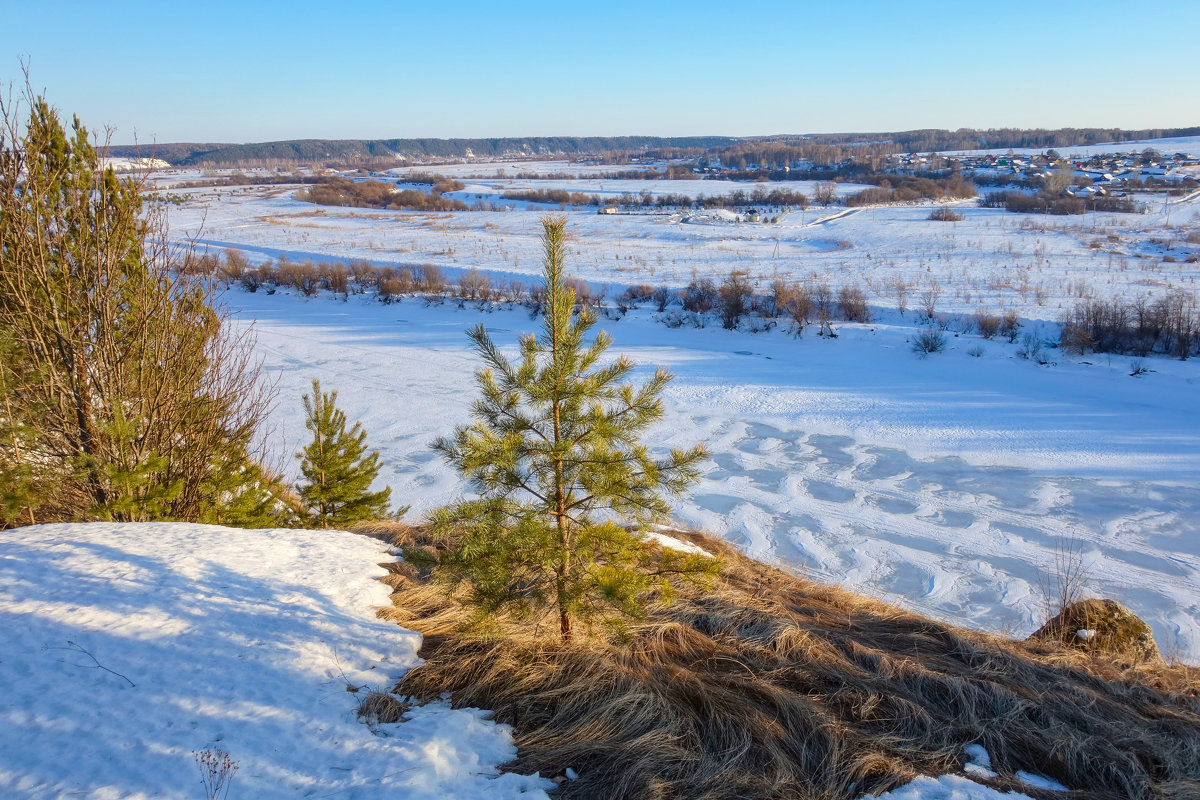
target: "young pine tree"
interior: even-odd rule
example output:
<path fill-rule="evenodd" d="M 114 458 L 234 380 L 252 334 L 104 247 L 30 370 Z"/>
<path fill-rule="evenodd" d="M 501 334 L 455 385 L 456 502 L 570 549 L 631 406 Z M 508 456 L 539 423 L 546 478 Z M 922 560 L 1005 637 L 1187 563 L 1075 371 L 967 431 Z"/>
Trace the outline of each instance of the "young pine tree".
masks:
<path fill-rule="evenodd" d="M 321 392 L 319 381 L 314 379 L 311 398 L 307 393 L 303 398 L 307 429 L 313 434 L 313 440 L 297 457 L 301 459 L 301 471 L 306 481 L 296 485 L 302 502 L 311 513 L 315 522 L 322 528 L 343 527 L 365 519 L 387 517 L 391 487 L 375 492 L 368 491 L 379 472 L 379 452 L 368 452 L 365 444 L 366 432 L 358 421 L 348 431 L 346 415 L 336 407 L 337 392 Z"/>
<path fill-rule="evenodd" d="M 478 496 L 433 512 L 432 529 L 452 544 L 435 565 L 435 575 L 452 586 L 468 586 L 467 600 L 484 616 L 504 610 L 530 615 L 547 608 L 556 611 L 561 639 L 570 640 L 576 618 L 619 621 L 621 615 L 640 616 L 651 589 L 670 594 L 670 576 L 702 577 L 714 573 L 718 564 L 708 557 L 657 551 L 617 524 L 617 518 L 644 523 L 661 518 L 670 510 L 663 495 L 677 495 L 697 478 L 696 464 L 705 456 L 703 446 L 672 451 L 667 458 L 653 459 L 638 437 L 664 413 L 660 396 L 671 375 L 661 368 L 640 388 L 623 382 L 635 365 L 626 356 L 602 365 L 601 359 L 612 340 L 602 331 L 589 342 L 584 341 L 597 319 L 588 309 L 575 314 L 575 296 L 564 280 L 565 219 L 544 218 L 545 286 L 541 336 L 522 336 L 519 362 L 504 357 L 481 325 L 468 332 L 487 367 L 476 373 L 481 396 L 474 405 L 474 422 L 435 442 L 434 447 L 469 480 Z"/>

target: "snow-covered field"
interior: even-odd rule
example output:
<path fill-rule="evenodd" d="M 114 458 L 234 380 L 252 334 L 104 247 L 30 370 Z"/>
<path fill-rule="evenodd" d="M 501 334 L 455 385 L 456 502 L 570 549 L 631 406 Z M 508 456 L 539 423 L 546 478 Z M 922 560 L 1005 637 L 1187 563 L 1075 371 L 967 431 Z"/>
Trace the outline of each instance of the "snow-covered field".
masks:
<path fill-rule="evenodd" d="M 672 216 L 600 216 L 591 211 L 569 211 L 569 269 L 613 295 L 632 282 L 682 287 L 694 273 L 720 277 L 742 268 L 766 282 L 775 275 L 861 285 L 872 304 L 872 324 L 839 326 L 839 339 L 795 338 L 780 329 L 758 334 L 663 326 L 647 306 L 618 321 L 604 321 L 621 350 L 647 366 L 667 364 L 678 376 L 668 393 L 668 420 L 655 432 L 655 447 L 707 440 L 713 457 L 702 481 L 676 508 L 680 520 L 723 534 L 752 552 L 938 616 L 984 629 L 1028 633 L 1044 618 L 1038 580 L 1064 542 L 1081 548 L 1093 592 L 1117 598 L 1148 619 L 1167 654 L 1200 664 L 1200 425 L 1196 417 L 1197 360 L 1143 359 L 1150 372 L 1131 378 L 1132 358 L 1106 355 L 1071 356 L 1049 348 L 1045 367 L 1016 357 L 1017 345 L 980 338 L 959 321 L 977 310 L 1017 312 L 1027 333 L 1056 342 L 1056 319 L 1081 296 L 1156 296 L 1171 289 L 1195 290 L 1200 265 L 1191 262 L 1200 201 L 1152 205 L 1146 215 L 1026 216 L 962 205 L 959 224 L 928 221 L 929 206 L 793 212 L 776 224 L 690 224 Z M 299 399 L 314 376 L 339 391 L 350 415 L 362 419 L 386 464 L 384 479 L 416 514 L 452 498 L 463 486 L 427 444 L 467 418 L 477 362 L 462 331 L 482 318 L 502 343 L 535 326 L 525 311 L 404 302 L 383 307 L 368 296 L 302 298 L 232 290 L 228 299 L 244 321 L 254 320 L 268 373 L 279 378 L 278 451 L 289 457 L 304 441 Z M 369 259 L 380 264 L 438 264 L 448 273 L 476 267 L 499 279 L 534 280 L 540 269 L 539 210 L 433 214 L 314 207 L 291 199 L 291 189 L 198 190 L 193 200 L 171 211 L 174 234 L 241 248 L 253 258 Z M 921 359 L 909 348 L 926 292 L 950 320 L 949 351 Z"/>
<path fill-rule="evenodd" d="M 1161 194 L 1141 195 L 1147 214 L 1089 214 L 1083 217 L 1030 216 L 958 203 L 954 209 L 966 218 L 956 223 L 931 221 L 929 205 L 853 209 L 812 207 L 783 214 L 775 223 L 719 223 L 672 214 L 598 215 L 593 208 L 567 212 L 573 237 L 568 267 L 578 276 L 614 294 L 634 283 L 683 287 L 695 275 L 721 278 L 736 269 L 748 271 L 764 291 L 774 277 L 827 281 L 832 287 L 859 284 L 876 309 L 913 310 L 925 292 L 934 292 L 938 313 L 1014 310 L 1027 320 L 1053 322 L 1080 297 L 1142 296 L 1179 288 L 1196 291 L 1200 262 L 1187 259 L 1200 253 L 1200 241 L 1187 240 L 1197 230 L 1200 199 L 1169 203 Z M 450 275 L 475 267 L 499 280 L 534 280 L 540 271 L 540 215 L 553 207 L 499 199 L 508 186 L 529 186 L 532 182 L 504 180 L 493 185 L 473 184 L 458 194 L 469 200 L 483 199 L 513 206 L 513 211 L 433 213 L 322 207 L 294 200 L 295 187 L 230 187 L 182 190 L 191 200 L 170 210 L 173 235 L 216 247 L 235 246 L 260 259 L 285 255 L 296 261 L 364 259 L 383 265 L 435 264 Z M 723 181 L 632 181 L 654 193 L 725 194 L 774 185 Z M 591 194 L 608 182 L 583 180 L 553 183 Z M 764 215 L 773 220 L 779 211 L 767 208 Z"/>

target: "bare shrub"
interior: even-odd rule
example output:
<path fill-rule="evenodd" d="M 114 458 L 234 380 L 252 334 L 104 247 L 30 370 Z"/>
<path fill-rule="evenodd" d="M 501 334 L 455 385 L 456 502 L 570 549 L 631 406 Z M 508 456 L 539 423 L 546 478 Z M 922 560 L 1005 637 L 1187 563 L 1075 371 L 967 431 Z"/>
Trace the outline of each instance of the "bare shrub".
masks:
<path fill-rule="evenodd" d="M 597 308 L 602 304 L 604 297 L 604 291 L 596 292 L 590 283 L 577 276 L 566 276 L 564 280 L 564 285 L 575 293 L 575 304 L 577 309 Z"/>
<path fill-rule="evenodd" d="M 261 285 L 268 288 L 268 293 L 272 292 L 280 283 L 278 263 L 269 260 L 259 265 L 257 272 Z"/>
<path fill-rule="evenodd" d="M 239 767 L 238 762 L 232 760 L 228 752 L 218 749 L 206 749 L 202 751 L 193 751 L 193 755 L 201 776 L 201 780 L 205 793 L 206 800 L 225 800 L 228 796 L 232 780 Z"/>
<path fill-rule="evenodd" d="M 380 273 L 378 269 L 369 262 L 363 259 L 350 260 L 349 265 L 348 264 L 352 280 L 357 285 L 359 293 L 371 288 L 376 288 Z"/>
<path fill-rule="evenodd" d="M 1001 318 L 989 311 L 981 310 L 977 310 L 974 315 L 974 325 L 984 339 L 989 339 L 996 335 L 1001 326 Z"/>
<path fill-rule="evenodd" d="M 933 221 L 956 222 L 964 220 L 965 216 L 952 210 L 949 207 L 943 206 L 932 211 L 928 217 L 928 219 Z"/>
<path fill-rule="evenodd" d="M 928 319 L 933 319 L 936 313 L 936 309 L 937 303 L 942 293 L 942 289 L 939 283 L 936 279 L 932 279 L 921 293 L 919 299 L 922 309 Z"/>
<path fill-rule="evenodd" d="M 515 279 L 511 279 L 497 285 L 497 293 L 504 302 L 513 303 L 517 303 L 521 301 L 525 294 L 526 289 L 525 285 L 522 281 Z"/>
<path fill-rule="evenodd" d="M 852 286 L 844 286 L 839 290 L 838 303 L 843 319 L 852 322 L 866 323 L 870 322 L 869 306 L 865 294 L 857 284 Z"/>
<path fill-rule="evenodd" d="M 1080 300 L 1062 316 L 1062 344 L 1065 348 L 1082 353 L 1090 349 L 1100 352 L 1131 353 L 1144 356 L 1152 352 L 1160 352 L 1186 360 L 1194 351 L 1200 334 L 1200 316 L 1195 295 L 1181 290 L 1174 290 L 1151 302 L 1142 296 L 1129 303 L 1119 298 L 1108 300 L 1089 297 Z"/>
<path fill-rule="evenodd" d="M 242 287 L 247 291 L 254 294 L 263 283 L 261 270 L 247 269 L 240 274 L 239 281 Z"/>
<path fill-rule="evenodd" d="M 245 255 L 239 250 L 229 248 L 224 251 L 224 259 L 223 263 L 219 269 L 222 276 L 225 280 L 232 281 L 240 281 L 243 275 L 250 267 Z"/>
<path fill-rule="evenodd" d="M 692 280 L 682 293 L 681 302 L 684 310 L 696 313 L 706 313 L 712 309 L 717 297 L 717 290 L 712 280 L 708 278 L 700 278 L 693 276 Z"/>
<path fill-rule="evenodd" d="M 1042 342 L 1040 337 L 1030 331 L 1021 336 L 1021 341 L 1017 351 L 1018 357 L 1025 359 L 1034 361 L 1039 364 L 1044 365 L 1049 362 L 1042 353 Z"/>
<path fill-rule="evenodd" d="M 444 293 L 446 286 L 446 282 L 443 272 L 434 264 L 424 264 L 412 268 L 411 272 L 417 289 L 424 294 L 436 296 Z"/>
<path fill-rule="evenodd" d="M 321 279 L 316 267 L 311 261 L 300 263 L 294 262 L 281 258 L 276 271 L 276 280 L 278 285 L 291 287 L 299 291 L 306 296 L 312 296 L 319 293 Z"/>
<path fill-rule="evenodd" d="M 404 295 L 403 287 L 399 278 L 383 278 L 378 281 L 376 292 L 378 300 L 385 304 L 390 304 L 394 302 L 398 302 Z"/>
<path fill-rule="evenodd" d="M 812 310 L 812 298 L 804 286 L 797 282 L 788 282 L 781 279 L 772 283 L 773 301 L 779 313 L 786 315 L 790 319 L 792 331 L 799 335 L 809 323 Z"/>
<path fill-rule="evenodd" d="M 819 181 L 814 185 L 813 202 L 826 207 L 834 203 L 837 198 L 837 184 L 832 181 Z"/>
<path fill-rule="evenodd" d="M 1011 310 L 1006 312 L 1001 316 L 1000 324 L 998 331 L 1001 335 L 1008 339 L 1010 343 L 1014 342 L 1020 330 L 1020 323 L 1019 318 L 1016 312 Z"/>
<path fill-rule="evenodd" d="M 1079 539 L 1072 537 L 1060 537 L 1056 543 L 1053 561 L 1046 568 L 1038 570 L 1038 585 L 1041 595 L 1046 619 L 1054 618 L 1067 608 L 1086 597 L 1091 579 L 1083 558 L 1083 544 Z"/>
<path fill-rule="evenodd" d="M 752 293 L 752 288 L 748 278 L 748 273 L 741 270 L 735 270 L 729 274 L 721 284 L 718 294 L 719 312 L 724 329 L 736 329 L 742 317 L 747 311 L 747 302 Z"/>
<path fill-rule="evenodd" d="M 327 263 L 322 265 L 322 277 L 326 286 L 333 292 L 347 297 L 349 292 L 350 270 L 342 263 Z"/>
<path fill-rule="evenodd" d="M 650 300 L 655 292 L 655 288 L 647 284 L 637 284 L 629 287 L 618 297 L 619 301 L 631 306 Z"/>
<path fill-rule="evenodd" d="M 673 298 L 673 294 L 668 288 L 660 286 L 653 289 L 652 298 L 655 304 L 656 311 L 660 312 L 664 312 L 667 306 Z"/>
<path fill-rule="evenodd" d="M 386 268 L 391 271 L 381 273 L 381 280 L 385 278 L 394 278 L 401 294 L 406 295 L 410 295 L 415 293 L 420 289 L 418 279 L 411 268 L 405 267 L 393 271 L 392 268 Z"/>
<path fill-rule="evenodd" d="M 816 309 L 819 327 L 818 336 L 825 338 L 837 338 L 837 334 L 831 324 L 833 305 L 833 297 L 832 292 L 828 284 L 820 281 L 814 288 L 812 293 L 813 303 Z"/>
<path fill-rule="evenodd" d="M 912 350 L 923 357 L 929 354 L 943 351 L 946 344 L 946 336 L 941 328 L 931 325 L 920 329 L 913 339 L 912 344 Z"/>
<path fill-rule="evenodd" d="M 478 300 L 485 301 L 490 299 L 492 294 L 492 287 L 490 279 L 477 268 L 473 268 L 459 277 L 459 295 L 464 299 L 474 301 Z"/>
<path fill-rule="evenodd" d="M 906 312 L 908 299 L 908 286 L 904 279 L 898 277 L 892 282 L 892 286 L 896 299 L 898 312 L 902 315 Z"/>

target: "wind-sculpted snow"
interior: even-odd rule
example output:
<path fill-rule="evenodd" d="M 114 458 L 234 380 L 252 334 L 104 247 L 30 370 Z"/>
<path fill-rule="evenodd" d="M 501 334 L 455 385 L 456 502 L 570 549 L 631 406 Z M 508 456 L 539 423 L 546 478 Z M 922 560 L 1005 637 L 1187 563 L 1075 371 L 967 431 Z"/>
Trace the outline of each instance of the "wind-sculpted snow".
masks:
<path fill-rule="evenodd" d="M 1053 568 L 1060 543 L 1078 542 L 1094 593 L 1117 598 L 1149 621 L 1167 654 L 1200 662 L 1200 427 L 1195 420 L 1195 363 L 1152 358 L 1154 372 L 1131 378 L 1126 358 L 1066 359 L 1052 368 L 1015 357 L 1015 346 L 989 340 L 980 358 L 964 352 L 982 341 L 977 337 L 954 338 L 947 352 L 921 360 L 905 343 L 906 329 L 886 325 L 841 327 L 838 340 L 705 329 L 667 329 L 646 308 L 603 326 L 615 337 L 614 350 L 638 360 L 644 375 L 661 363 L 677 375 L 666 395 L 667 415 L 652 437 L 660 449 L 706 440 L 712 455 L 701 480 L 675 507 L 678 520 L 722 534 L 760 558 L 777 559 L 830 580 L 977 628 L 1027 634 L 1044 620 L 1038 572 Z M 305 438 L 299 399 L 314 376 L 338 391 L 350 417 L 361 419 L 385 463 L 379 482 L 391 484 L 397 502 L 412 503 L 414 517 L 466 489 L 429 448 L 429 441 L 468 420 L 477 362 L 463 330 L 481 320 L 507 347 L 536 326 L 524 309 L 487 311 L 411 300 L 387 307 L 365 297 L 303 299 L 280 292 L 273 296 L 233 292 L 242 319 L 253 320 L 268 373 L 280 379 L 276 415 L 281 453 L 293 452 Z"/>

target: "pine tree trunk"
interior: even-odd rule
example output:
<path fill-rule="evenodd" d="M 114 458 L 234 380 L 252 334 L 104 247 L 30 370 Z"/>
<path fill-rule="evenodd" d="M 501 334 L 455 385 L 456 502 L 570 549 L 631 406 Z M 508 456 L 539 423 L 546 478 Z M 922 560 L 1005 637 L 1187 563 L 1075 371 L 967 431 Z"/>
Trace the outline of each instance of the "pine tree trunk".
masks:
<path fill-rule="evenodd" d="M 108 502 L 108 496 L 98 465 L 99 451 L 91 417 L 91 406 L 85 394 L 86 388 L 86 373 L 81 355 L 74 354 L 74 363 L 75 379 L 73 387 L 73 398 L 80 449 L 83 455 L 89 457 L 89 465 L 87 469 L 87 484 L 91 495 L 97 507 L 104 507 Z"/>
<path fill-rule="evenodd" d="M 571 570 L 571 550 L 569 543 L 568 524 L 566 514 L 566 500 L 564 488 L 564 469 L 561 457 L 555 460 L 555 508 L 561 563 L 558 572 L 556 586 L 560 620 L 560 633 L 563 641 L 568 642 L 571 638 L 571 622 L 567 608 L 567 583 Z M 555 400 L 554 411 L 554 439 L 557 446 L 561 437 L 561 421 L 559 404 Z"/>
<path fill-rule="evenodd" d="M 560 597 L 559 603 L 560 615 L 560 634 L 563 642 L 567 643 L 571 641 L 572 631 L 571 621 L 566 609 L 563 599 Z"/>

